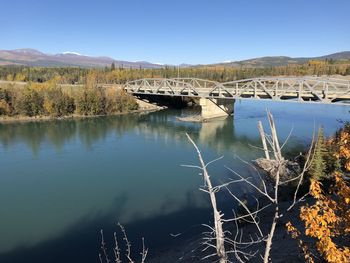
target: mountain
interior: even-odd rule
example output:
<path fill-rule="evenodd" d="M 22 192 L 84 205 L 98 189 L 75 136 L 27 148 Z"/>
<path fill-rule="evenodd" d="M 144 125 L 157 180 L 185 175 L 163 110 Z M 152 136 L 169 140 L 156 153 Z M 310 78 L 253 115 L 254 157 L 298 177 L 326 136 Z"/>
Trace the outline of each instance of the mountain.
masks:
<path fill-rule="evenodd" d="M 258 68 L 278 66 L 285 66 L 289 64 L 301 64 L 306 62 L 310 60 L 323 60 L 327 59 L 342 60 L 350 60 L 350 51 L 344 51 L 323 56 L 315 57 L 303 57 L 295 58 L 284 56 L 271 56 L 256 58 L 245 60 L 230 62 L 225 62 L 213 64 L 209 66 L 218 66 L 237 67 Z"/>
<path fill-rule="evenodd" d="M 159 64 L 155 64 L 143 61 L 137 62 L 133 62 L 117 60 L 107 57 L 93 57 L 84 55 L 74 52 L 66 52 L 54 55 L 46 54 L 34 49 L 18 49 L 14 50 L 0 50 L 0 65 L 21 65 L 30 66 L 53 67 L 63 67 L 67 66 L 72 67 L 101 67 L 110 66 L 114 62 L 116 67 L 133 68 L 161 68 L 164 66 Z"/>
<path fill-rule="evenodd" d="M 350 51 L 343 51 L 345 52 L 340 52 L 324 56 L 318 58 L 323 59 L 330 59 L 339 60 L 346 59 L 350 59 Z"/>
<path fill-rule="evenodd" d="M 268 67 L 279 66 L 283 66 L 288 64 L 292 64 L 303 63 L 309 59 L 305 58 L 293 58 L 285 56 L 269 56 L 265 57 L 255 58 L 251 59 L 238 61 L 229 62 L 225 62 L 216 64 L 213 65 L 225 66 L 234 67 L 248 67 L 252 68 L 254 67 L 259 68 Z"/>
<path fill-rule="evenodd" d="M 83 55 L 75 52 L 66 52 L 54 55 L 46 54 L 34 49 L 17 49 L 15 50 L 0 50 L 0 65 L 23 65 L 30 66 L 53 67 L 96 67 L 101 67 L 110 66 L 114 62 L 116 67 L 133 68 L 164 68 L 166 65 L 144 61 L 131 62 L 127 61 L 115 60 L 109 57 L 95 57 Z M 237 67 L 258 68 L 278 66 L 284 66 L 290 64 L 301 64 L 306 62 L 309 60 L 323 60 L 327 59 L 342 60 L 350 60 L 350 51 L 345 51 L 318 57 L 303 57 L 295 58 L 284 56 L 269 56 L 244 60 L 238 61 L 233 61 L 203 65 L 199 65 L 181 64 L 177 66 L 181 68 L 209 66 Z"/>

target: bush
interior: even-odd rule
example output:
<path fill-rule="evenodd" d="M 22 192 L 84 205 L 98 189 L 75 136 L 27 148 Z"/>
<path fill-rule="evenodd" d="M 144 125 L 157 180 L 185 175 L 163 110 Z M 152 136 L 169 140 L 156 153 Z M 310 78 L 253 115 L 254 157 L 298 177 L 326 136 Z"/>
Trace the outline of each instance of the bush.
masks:
<path fill-rule="evenodd" d="M 124 112 L 127 112 L 132 110 L 136 110 L 138 107 L 138 105 L 134 97 L 131 96 L 126 93 L 122 90 L 111 89 L 107 89 L 106 92 L 106 113 L 109 114 Z"/>
<path fill-rule="evenodd" d="M 333 185 L 326 187 L 314 178 L 311 179 L 309 194 L 315 199 L 300 208 L 300 218 L 305 228 L 301 232 L 288 221 L 287 228 L 292 237 L 298 240 L 298 245 L 302 250 L 307 262 L 315 262 L 314 257 L 318 257 L 322 262 L 337 263 L 348 263 L 350 258 L 350 249 L 349 245 L 350 233 L 350 186 L 347 180 L 347 176 L 350 171 L 350 126 L 347 122 L 335 135 L 327 141 L 328 148 L 332 150 L 333 159 L 327 159 L 329 162 L 333 160 L 333 164 L 330 168 L 334 169 L 332 172 Z"/>
<path fill-rule="evenodd" d="M 13 113 L 13 109 L 12 105 L 14 94 L 7 89 L 4 89 L 0 88 L 0 115 L 10 115 Z"/>
<path fill-rule="evenodd" d="M 66 94 L 62 92 L 63 91 L 59 88 L 54 88 L 48 90 L 45 98 L 44 107 L 46 113 L 55 117 L 66 116 L 74 113 L 75 109 L 75 106 L 74 99 Z"/>
<path fill-rule="evenodd" d="M 338 170 L 344 171 L 348 166 L 350 169 L 350 158 L 345 157 L 350 156 L 349 152 L 350 146 L 350 123 L 346 122 L 343 127 L 338 130 L 335 135 L 328 140 L 326 144 L 328 153 L 325 157 L 326 167 L 328 174 L 331 174 Z"/>
<path fill-rule="evenodd" d="M 0 99 L 0 115 L 10 115 L 11 111 L 10 107 L 6 101 L 2 99 Z"/>
<path fill-rule="evenodd" d="M 123 90 L 121 90 L 117 92 L 116 103 L 116 107 L 117 107 L 119 112 L 125 112 L 138 109 L 138 105 L 136 99 L 128 94 Z"/>
<path fill-rule="evenodd" d="M 34 116 L 43 114 L 44 112 L 43 103 L 44 105 L 44 96 L 37 91 L 29 87 L 24 89 L 22 93 L 19 94 L 15 101 L 15 109 L 18 114 L 20 114 L 28 116 Z"/>
<path fill-rule="evenodd" d="M 106 114 L 106 97 L 102 90 L 97 88 L 90 88 L 86 89 L 77 97 L 76 102 L 77 109 L 80 114 L 87 115 L 101 115 Z"/>
<path fill-rule="evenodd" d="M 7 102 L 7 103 L 11 100 L 11 96 L 10 92 L 6 89 L 0 88 L 0 100 L 3 100 Z"/>

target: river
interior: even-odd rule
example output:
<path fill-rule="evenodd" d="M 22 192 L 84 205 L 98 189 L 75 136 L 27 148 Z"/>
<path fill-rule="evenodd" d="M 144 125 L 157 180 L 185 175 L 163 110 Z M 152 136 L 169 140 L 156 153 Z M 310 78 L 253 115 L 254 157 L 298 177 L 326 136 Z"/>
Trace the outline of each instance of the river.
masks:
<path fill-rule="evenodd" d="M 202 230 L 200 223 L 210 223 L 211 218 L 208 200 L 205 194 L 197 189 L 203 182 L 196 169 L 180 166 L 184 164 L 198 164 L 197 155 L 185 136 L 186 131 L 197 142 L 203 153 L 204 158 L 208 161 L 223 155 L 225 157 L 208 167 L 214 182 L 223 182 L 233 176 L 224 166 L 228 166 L 246 176 L 254 176 L 254 172 L 239 159 L 250 160 L 262 156 L 263 152 L 251 146 L 260 146 L 260 141 L 256 124 L 260 119 L 267 129 L 265 109 L 269 108 L 274 115 L 281 142 L 292 132 L 284 153 L 289 156 L 295 155 L 310 142 L 313 130 L 323 125 L 326 135 L 330 135 L 350 117 L 348 106 L 258 101 L 236 101 L 234 117 L 203 123 L 188 123 L 177 121 L 176 116 L 189 114 L 189 110 L 164 110 L 159 112 L 70 120 L 4 124 L 0 125 L 0 263 L 35 262 L 99 262 L 98 257 L 100 242 L 99 230 L 103 228 L 109 247 L 118 222 L 123 223 L 136 249 L 143 236 L 151 256 L 190 239 Z M 236 193 L 242 194 L 251 191 L 240 185 L 235 188 Z M 175 238 L 170 234 L 183 233 Z"/>

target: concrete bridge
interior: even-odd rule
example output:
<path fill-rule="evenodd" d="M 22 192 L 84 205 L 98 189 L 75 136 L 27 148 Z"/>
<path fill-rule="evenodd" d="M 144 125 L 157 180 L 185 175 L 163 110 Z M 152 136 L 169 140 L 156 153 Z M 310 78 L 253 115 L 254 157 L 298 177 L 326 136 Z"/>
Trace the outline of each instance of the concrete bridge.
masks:
<path fill-rule="evenodd" d="M 200 104 L 202 108 L 202 118 L 205 119 L 233 114 L 233 104 L 236 99 L 253 99 L 257 100 L 266 99 L 280 101 L 288 101 L 322 103 L 327 103 L 350 102 L 350 81 L 342 79 L 307 77 L 268 77 L 266 78 L 257 78 L 237 80 L 223 83 L 195 78 L 174 78 L 170 79 L 162 78 L 154 78 L 142 79 L 126 82 L 125 89 L 128 93 L 136 95 L 173 96 L 199 98 Z"/>

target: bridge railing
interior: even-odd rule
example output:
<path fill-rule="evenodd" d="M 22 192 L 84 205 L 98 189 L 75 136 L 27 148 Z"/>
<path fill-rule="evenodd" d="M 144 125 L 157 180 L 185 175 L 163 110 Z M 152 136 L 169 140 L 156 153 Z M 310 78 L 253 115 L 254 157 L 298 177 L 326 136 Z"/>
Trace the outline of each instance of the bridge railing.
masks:
<path fill-rule="evenodd" d="M 304 101 L 308 100 L 328 103 L 343 100 L 350 100 L 350 81 L 341 79 L 310 77 L 264 77 L 260 78 L 254 78 L 231 81 L 222 83 L 195 78 L 176 78 L 172 79 L 156 78 L 143 79 L 127 82 L 125 88 L 128 92 L 136 94 L 166 95 L 202 97 L 213 98 L 244 98 L 267 99 L 281 100 L 292 99 L 297 99 L 300 101 Z"/>

